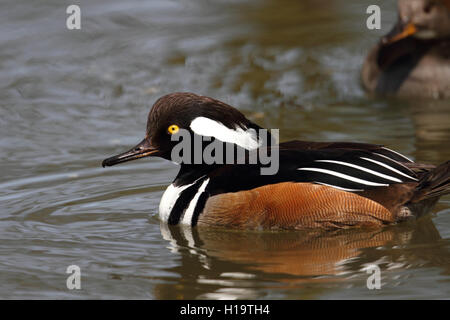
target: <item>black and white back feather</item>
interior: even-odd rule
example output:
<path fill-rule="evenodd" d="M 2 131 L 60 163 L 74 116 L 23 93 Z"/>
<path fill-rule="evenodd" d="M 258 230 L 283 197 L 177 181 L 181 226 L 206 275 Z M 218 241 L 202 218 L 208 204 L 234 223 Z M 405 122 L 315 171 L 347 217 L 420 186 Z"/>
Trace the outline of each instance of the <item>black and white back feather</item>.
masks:
<path fill-rule="evenodd" d="M 273 175 L 261 175 L 261 164 L 234 164 L 218 166 L 214 170 L 202 173 L 192 181 L 193 178 L 180 172 L 174 184 L 179 190 L 175 203 L 170 209 L 169 224 L 188 223 L 194 226 L 208 198 L 218 194 L 248 190 L 267 185 L 286 182 L 312 183 L 329 186 L 342 190 L 356 193 L 380 187 L 387 187 L 393 184 L 418 181 L 418 176 L 404 164 L 413 162 L 402 155 L 383 147 L 365 144 L 343 143 L 311 143 L 291 141 L 291 142 L 274 147 L 279 149 L 279 171 Z"/>
<path fill-rule="evenodd" d="M 320 184 L 331 186 L 342 190 L 354 192 L 366 190 L 375 187 L 385 187 L 397 183 L 401 183 L 417 181 L 414 172 L 396 160 L 388 156 L 378 153 L 359 154 L 352 152 L 341 157 L 331 159 L 325 158 L 319 158 L 306 165 L 302 165 L 297 168 L 304 180 Z"/>
<path fill-rule="evenodd" d="M 270 184 L 285 182 L 309 182 L 333 187 L 342 190 L 352 192 L 359 192 L 380 187 L 386 187 L 393 184 L 412 182 L 418 182 L 417 174 L 404 164 L 412 163 L 411 160 L 400 154 L 384 147 L 375 145 L 351 143 L 309 143 L 298 141 L 293 141 L 279 145 L 279 171 L 274 175 L 260 175 L 260 165 L 226 165 L 213 172 L 207 190 L 213 194 L 246 190 Z"/>

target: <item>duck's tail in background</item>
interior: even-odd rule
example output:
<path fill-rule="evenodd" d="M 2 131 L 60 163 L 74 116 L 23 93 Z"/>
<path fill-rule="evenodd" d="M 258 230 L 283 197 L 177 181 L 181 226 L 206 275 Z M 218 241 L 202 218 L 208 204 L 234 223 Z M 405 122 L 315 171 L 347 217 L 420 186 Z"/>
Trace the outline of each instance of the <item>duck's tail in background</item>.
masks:
<path fill-rule="evenodd" d="M 421 174 L 418 186 L 417 186 L 412 198 L 407 206 L 414 215 L 414 216 L 418 217 L 428 212 L 434 206 L 441 196 L 448 194 L 450 194 L 450 160 Z"/>
<path fill-rule="evenodd" d="M 450 160 L 425 173 L 420 179 L 418 187 L 417 185 L 415 200 L 420 201 L 428 199 L 437 199 L 442 196 L 450 193 Z"/>

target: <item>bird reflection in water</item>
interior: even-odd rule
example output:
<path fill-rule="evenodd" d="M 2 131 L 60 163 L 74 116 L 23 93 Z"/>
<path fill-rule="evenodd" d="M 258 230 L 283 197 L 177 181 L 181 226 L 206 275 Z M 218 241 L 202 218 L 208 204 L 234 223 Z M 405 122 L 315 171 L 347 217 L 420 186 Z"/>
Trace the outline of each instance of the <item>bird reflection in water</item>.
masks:
<path fill-rule="evenodd" d="M 154 295 L 159 299 L 248 299 L 263 298 L 261 285 L 281 290 L 294 287 L 309 289 L 303 292 L 305 298 L 314 298 L 314 292 L 310 287 L 319 284 L 322 291 L 341 286 L 366 286 L 366 279 L 371 275 L 366 272 L 366 267 L 374 264 L 380 266 L 383 283 L 389 286 L 402 280 L 396 278 L 395 270 L 426 266 L 438 266 L 445 269 L 445 274 L 450 274 L 450 255 L 443 242 L 442 247 L 435 244 L 442 240 L 429 215 L 412 222 L 387 227 L 380 229 L 341 230 L 334 232 L 312 231 L 266 231 L 262 232 L 227 230 L 212 228 L 187 228 L 161 223 L 162 236 L 170 243 L 168 249 L 180 256 L 181 262 L 175 267 L 165 270 L 180 275 L 175 284 L 161 284 L 156 286 Z M 295 299 L 300 298 L 297 293 Z"/>

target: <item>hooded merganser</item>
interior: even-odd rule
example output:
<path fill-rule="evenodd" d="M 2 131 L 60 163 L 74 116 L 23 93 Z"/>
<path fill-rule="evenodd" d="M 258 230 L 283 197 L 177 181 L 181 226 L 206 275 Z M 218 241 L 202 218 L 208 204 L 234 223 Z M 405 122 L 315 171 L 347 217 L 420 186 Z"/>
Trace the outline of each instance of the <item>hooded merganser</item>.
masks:
<path fill-rule="evenodd" d="M 397 23 L 391 31 L 385 36 L 380 41 L 369 53 L 362 68 L 362 82 L 365 88 L 370 92 L 383 95 L 414 96 L 440 98 L 450 98 L 450 0 L 398 0 L 398 7 L 399 17 Z"/>
<path fill-rule="evenodd" d="M 203 225 L 260 229 L 295 229 L 318 228 L 325 229 L 346 228 L 354 226 L 379 226 L 398 222 L 425 212 L 444 194 L 450 193 L 450 161 L 437 167 L 415 163 L 399 153 L 379 145 L 345 142 L 320 142 L 290 141 L 276 145 L 269 143 L 267 147 L 262 146 L 254 129 L 261 129 L 236 109 L 215 99 L 190 93 L 172 93 L 158 99 L 149 113 L 145 138 L 131 150 L 104 160 L 103 167 L 149 156 L 157 156 L 171 160 L 175 143 L 172 138 L 182 128 L 194 136 L 206 136 L 244 148 L 247 152 L 264 148 L 277 151 L 279 168 L 275 174 L 263 175 L 260 170 L 263 164 L 194 164 L 182 163 L 178 175 L 162 196 L 159 211 L 161 219 L 170 224 Z"/>

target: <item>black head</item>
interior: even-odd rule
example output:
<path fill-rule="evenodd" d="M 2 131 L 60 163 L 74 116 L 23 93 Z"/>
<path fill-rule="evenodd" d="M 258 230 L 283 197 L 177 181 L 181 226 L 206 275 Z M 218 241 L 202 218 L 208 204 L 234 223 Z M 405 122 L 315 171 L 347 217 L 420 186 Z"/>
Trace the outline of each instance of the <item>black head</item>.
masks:
<path fill-rule="evenodd" d="M 156 156 L 171 160 L 171 151 L 178 142 L 173 140 L 173 136 L 179 134 L 182 128 L 192 135 L 208 136 L 226 143 L 234 143 L 246 149 L 254 149 L 258 147 L 258 137 L 256 131 L 249 131 L 249 129 L 259 130 L 261 128 L 250 121 L 238 110 L 222 102 L 205 96 L 201 96 L 191 93 L 172 93 L 159 98 L 155 103 L 150 111 L 148 118 L 145 138 L 137 145 L 128 151 L 106 159 L 102 163 L 103 167 L 149 156 Z"/>

